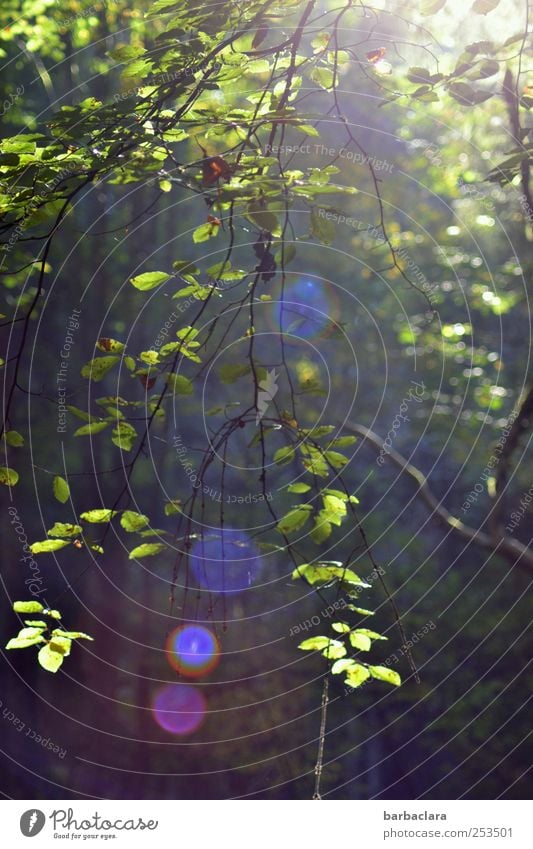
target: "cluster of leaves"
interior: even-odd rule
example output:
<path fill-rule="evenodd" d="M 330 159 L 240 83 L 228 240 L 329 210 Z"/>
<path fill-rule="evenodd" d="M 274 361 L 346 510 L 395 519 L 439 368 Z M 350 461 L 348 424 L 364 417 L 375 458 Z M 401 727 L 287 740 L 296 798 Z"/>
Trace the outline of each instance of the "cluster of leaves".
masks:
<path fill-rule="evenodd" d="M 130 279 L 131 294 L 148 293 L 177 281 L 176 299 L 190 298 L 202 308 L 208 300 L 223 296 L 219 283 L 242 285 L 244 309 L 269 295 L 257 295 L 257 285 L 267 283 L 294 258 L 294 248 L 285 242 L 289 210 L 305 210 L 312 239 L 331 245 L 335 227 L 320 211 L 330 209 L 326 202 L 329 195 L 353 196 L 358 189 L 335 181 L 341 172 L 337 166 L 285 162 L 276 151 L 276 144 L 321 138 L 317 126 L 322 115 L 303 110 L 301 93 L 310 86 L 323 97 L 334 95 L 342 74 L 354 63 L 377 68 L 385 49 L 367 52 L 366 63 L 350 47 L 342 48 L 337 28 L 304 33 L 314 4 L 291 0 L 279 11 L 269 1 L 223 2 L 213 10 L 197 0 L 158 0 L 150 6 L 144 26 L 135 28 L 128 43 L 116 38 L 106 58 L 119 87 L 111 103 L 90 95 L 78 103 L 61 105 L 44 129 L 4 139 L 0 147 L 1 207 L 3 231 L 26 233 L 9 246 L 8 257 L 18 264 L 41 223 L 53 234 L 78 193 L 95 181 L 117 186 L 149 181 L 163 195 L 180 189 L 199 196 L 205 205 L 205 220 L 191 230 L 192 246 L 217 239 L 227 230 L 234 246 L 237 232 L 245 233 L 250 267 L 231 267 L 229 248 L 225 260 L 207 269 L 205 280 L 197 266 L 189 260 L 176 260 L 171 271 L 145 270 Z M 146 390 L 144 399 L 110 395 L 96 399 L 97 413 L 68 405 L 69 412 L 83 422 L 73 436 L 91 436 L 107 431 L 118 450 L 130 452 L 139 437 L 142 445 L 152 421 L 164 418 L 163 399 L 193 393 L 194 377 L 183 374 L 180 367 L 202 364 L 198 350 L 207 343 L 192 324 L 176 329 L 176 340 L 134 354 L 119 340 L 106 336 L 98 340 L 97 354 L 82 367 L 81 375 L 95 384 L 121 366 Z M 321 546 L 352 512 L 358 499 L 343 489 L 323 485 L 330 476 L 338 476 L 350 461 L 340 450 L 356 441 L 354 436 L 331 436 L 335 427 L 302 428 L 292 412 L 263 420 L 257 441 L 282 428 L 291 443 L 273 452 L 273 463 L 279 467 L 295 462 L 311 482 L 291 483 L 287 491 L 310 499 L 295 505 L 272 524 L 285 539 L 312 522 L 311 539 Z M 409 95 L 423 102 L 435 100 L 442 89 L 465 107 L 482 102 L 493 93 L 471 84 L 493 79 L 515 38 L 498 47 L 489 41 L 468 45 L 453 70 L 448 75 L 414 66 L 408 73 Z M 57 551 L 70 545 L 103 551 L 82 525 L 108 525 L 119 512 L 122 529 L 146 537 L 166 533 L 150 527 L 149 517 L 132 511 L 100 508 L 83 512 L 75 523 L 55 522 L 46 539 L 30 546 L 34 554 Z M 220 382 L 231 383 L 252 373 L 256 390 L 266 371 L 253 354 L 254 327 L 251 320 L 244 333 L 250 340 L 249 362 L 222 365 Z M 142 543 L 130 552 L 130 558 L 155 555 L 167 548 L 161 541 Z M 63 504 L 69 499 L 68 483 L 56 477 L 53 494 Z M 335 576 L 343 590 L 353 587 L 355 574 L 345 570 Z M 19 479 L 16 471 L 0 468 L 0 481 L 12 485 Z M 142 436 L 132 422 L 143 407 L 147 409 Z M 425 2 L 422 14 L 438 13 L 445 2 Z M 311 379 L 299 391 L 319 395 L 324 390 Z M 473 12 L 485 14 L 497 6 L 476 0 Z M 178 499 L 165 505 L 166 516 L 181 512 Z M 278 41 L 281 22 L 292 34 Z M 231 424 L 245 426 L 247 419 L 239 415 Z M 348 629 L 350 642 L 365 637 Z M 200 150 L 202 155 L 191 161 L 190 150 Z M 40 287 L 48 269 L 41 263 Z M 159 380 L 160 392 L 147 396 Z M 91 27 L 91 17 L 76 22 Z M 11 430 L 10 445 L 20 444 Z M 309 582 L 320 586 L 323 574 Z"/>
<path fill-rule="evenodd" d="M 465 45 L 451 70 L 447 73 L 421 66 L 412 66 L 407 70 L 406 81 L 412 85 L 398 84 L 401 90 L 387 97 L 390 102 L 405 95 L 412 99 L 424 103 L 438 102 L 443 96 L 448 95 L 461 106 L 469 108 L 483 103 L 502 92 L 502 74 L 509 66 L 510 61 L 526 44 L 527 32 L 519 31 L 501 42 L 494 40 L 481 40 Z M 515 139 L 517 145 L 501 163 L 490 171 L 487 180 L 504 185 L 510 183 L 519 174 L 524 162 L 530 165 L 533 161 L 533 147 L 527 140 L 528 128 L 524 132 L 524 138 Z M 529 84 L 516 92 L 516 108 L 528 113 L 533 105 L 533 92 Z M 472 15 L 485 16 L 497 9 L 501 0 L 475 0 L 471 8 Z M 447 0 L 426 0 L 419 8 L 423 16 L 432 16 L 445 9 Z M 367 54 L 367 59 L 377 66 L 386 52 L 386 47 Z M 503 83 L 505 89 L 505 77 Z"/>
<path fill-rule="evenodd" d="M 348 447 L 355 443 L 356 437 L 347 435 L 332 438 L 324 446 L 317 441 L 327 437 L 335 430 L 334 426 L 326 425 L 310 429 L 299 427 L 295 421 L 288 430 L 295 439 L 295 443 L 282 447 L 275 452 L 273 459 L 275 464 L 282 466 L 296 460 L 300 462 L 304 472 L 312 476 L 314 484 L 317 478 L 324 478 L 332 474 L 338 475 L 349 461 L 345 455 L 334 449 Z M 318 510 L 314 503 L 301 503 L 291 508 L 277 523 L 277 530 L 285 536 L 300 531 L 311 519 L 314 524 L 309 536 L 317 544 L 323 543 L 331 536 L 334 526 L 339 527 L 348 514 L 348 507 L 360 503 L 356 497 L 341 489 L 325 488 L 319 487 L 321 506 Z M 301 481 L 288 485 L 287 492 L 306 495 L 312 491 L 311 484 Z"/>
<path fill-rule="evenodd" d="M 385 666 L 368 664 L 360 660 L 358 656 L 351 658 L 347 656 L 350 647 L 358 652 L 366 652 L 370 650 L 374 641 L 388 639 L 382 635 L 365 627 L 352 626 L 343 621 L 333 622 L 331 627 L 336 637 L 318 635 L 308 638 L 299 644 L 299 649 L 306 651 L 319 651 L 331 664 L 331 674 L 345 674 L 345 683 L 352 688 L 357 688 L 371 677 L 396 686 L 401 685 L 401 677 L 397 672 Z M 323 561 L 312 564 L 303 564 L 295 569 L 292 575 L 293 579 L 302 579 L 314 587 L 324 588 L 334 586 L 349 597 L 355 599 L 361 590 L 370 586 L 348 567 L 339 562 Z M 367 610 L 351 603 L 345 608 L 363 616 L 373 615 L 372 611 Z"/>
<path fill-rule="evenodd" d="M 70 655 L 72 642 L 79 639 L 94 640 L 84 632 L 74 631 L 68 631 L 60 627 L 55 627 L 56 623 L 61 620 L 61 613 L 55 609 L 47 609 L 40 603 L 36 601 L 15 601 L 12 608 L 18 614 L 38 614 L 50 618 L 51 622 L 41 619 L 24 620 L 24 626 L 14 638 L 10 639 L 6 646 L 7 650 L 28 648 L 34 646 L 40 646 L 38 654 L 38 661 L 41 667 L 49 672 L 57 672 L 66 657 Z"/>
<path fill-rule="evenodd" d="M 105 550 L 90 535 L 89 531 L 80 524 L 56 522 L 47 532 L 48 538 L 42 541 L 37 541 L 31 544 L 30 549 L 33 554 L 51 553 L 62 549 L 70 545 L 80 549 L 85 545 L 101 555 Z M 156 529 L 151 527 L 149 517 L 143 514 L 130 510 L 115 510 L 104 508 L 99 508 L 80 513 L 79 520 L 88 525 L 103 525 L 107 527 L 115 516 L 120 515 L 120 524 L 123 530 L 129 533 L 136 533 L 142 538 L 157 536 L 168 533 L 163 529 Z M 133 559 L 157 554 L 166 548 L 163 543 L 142 543 L 130 550 L 129 559 Z M 165 510 L 167 515 L 179 511 L 179 501 L 169 502 L 170 508 Z"/>
<path fill-rule="evenodd" d="M 0 483 L 9 486 L 13 486 L 17 484 L 19 480 L 19 473 L 14 469 L 9 467 L 1 466 L 0 469 Z M 9 430 L 4 433 L 5 443 L 11 447 L 18 448 L 24 446 L 25 442 L 24 437 L 17 430 Z"/>

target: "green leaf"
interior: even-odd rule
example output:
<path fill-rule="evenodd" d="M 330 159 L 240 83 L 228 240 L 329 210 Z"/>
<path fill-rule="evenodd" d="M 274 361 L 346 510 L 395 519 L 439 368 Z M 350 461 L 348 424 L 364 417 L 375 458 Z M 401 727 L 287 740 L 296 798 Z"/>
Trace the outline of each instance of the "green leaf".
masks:
<path fill-rule="evenodd" d="M 306 639 L 298 645 L 298 648 L 302 650 L 323 650 L 331 641 L 329 637 L 325 636 L 317 636 Z"/>
<path fill-rule="evenodd" d="M 223 383 L 228 384 L 234 383 L 236 380 L 250 372 L 251 368 L 249 364 L 231 364 L 227 363 L 227 364 L 222 365 L 219 371 L 220 378 Z"/>
<path fill-rule="evenodd" d="M 149 519 L 146 515 L 136 512 L 127 510 L 122 513 L 120 521 L 121 526 L 128 532 L 134 532 L 146 527 L 149 523 Z"/>
<path fill-rule="evenodd" d="M 311 538 L 315 544 L 320 544 L 326 541 L 331 536 L 332 530 L 332 524 L 322 517 L 315 517 L 315 521 L 314 526 L 310 533 Z"/>
<path fill-rule="evenodd" d="M 183 275 L 186 274 L 190 274 L 190 275 L 199 273 L 198 267 L 188 260 L 177 260 L 172 263 L 172 267 L 178 272 Z"/>
<path fill-rule="evenodd" d="M 302 483 L 296 483 L 288 485 L 287 489 L 288 492 L 300 494 L 308 492 L 311 488 L 310 484 Z M 292 453 L 294 454 L 294 450 Z"/>
<path fill-rule="evenodd" d="M 325 245 L 331 245 L 334 239 L 336 230 L 334 222 L 326 217 L 326 210 L 313 208 L 311 212 L 310 220 L 311 228 L 311 235 L 320 242 Z"/>
<path fill-rule="evenodd" d="M 421 86 L 411 93 L 411 97 L 421 100 L 424 102 L 435 102 L 439 100 L 438 94 L 432 90 L 430 86 L 425 85 Z"/>
<path fill-rule="evenodd" d="M 343 436 L 334 439 L 330 442 L 328 447 L 345 447 L 349 446 L 353 444 L 357 441 L 357 437 L 353 436 Z"/>
<path fill-rule="evenodd" d="M 248 204 L 247 211 L 247 218 L 260 229 L 273 234 L 278 229 L 278 220 L 275 214 L 271 211 L 259 200 L 253 200 Z"/>
<path fill-rule="evenodd" d="M 20 630 L 17 636 L 17 639 L 24 640 L 28 640 L 37 637 L 41 636 L 42 632 L 46 629 L 46 625 L 43 626 L 34 626 L 26 627 Z"/>
<path fill-rule="evenodd" d="M 94 421 L 82 426 L 75 431 L 73 435 L 76 437 L 94 434 L 102 431 L 108 427 L 110 423 L 109 421 Z"/>
<path fill-rule="evenodd" d="M 469 106 L 483 102 L 493 96 L 493 92 L 477 89 L 475 89 L 467 83 L 461 82 L 456 82 L 449 85 L 448 90 L 452 97 L 462 105 Z"/>
<path fill-rule="evenodd" d="M 360 686 L 370 677 L 370 673 L 366 667 L 360 664 L 355 664 L 355 666 L 349 669 L 345 681 L 345 683 L 353 688 L 356 688 Z"/>
<path fill-rule="evenodd" d="M 84 421 L 89 422 L 91 421 L 91 417 L 88 413 L 83 410 L 71 405 L 66 405 L 68 410 L 74 415 Z"/>
<path fill-rule="evenodd" d="M 72 537 L 82 535 L 82 530 L 81 526 L 74 524 L 62 523 L 56 522 L 52 528 L 47 531 L 48 536 L 55 537 Z"/>
<path fill-rule="evenodd" d="M 499 72 L 500 68 L 499 62 L 495 60 L 486 59 L 481 63 L 480 67 L 476 70 L 475 75 L 475 79 L 485 79 Z"/>
<path fill-rule="evenodd" d="M 352 604 L 349 604 L 345 606 L 350 610 L 359 613 L 360 615 L 364 615 L 366 616 L 370 615 L 374 615 L 374 611 L 358 607 Z"/>
<path fill-rule="evenodd" d="M 324 67 L 314 67 L 309 77 L 320 86 L 326 90 L 331 90 L 333 87 L 335 78 L 334 73 L 330 68 Z"/>
<path fill-rule="evenodd" d="M 351 642 L 352 647 L 361 651 L 366 651 L 370 650 L 371 646 L 371 641 L 369 637 L 363 634 L 352 632 L 349 636 L 350 644 Z"/>
<path fill-rule="evenodd" d="M 369 666 L 368 668 L 371 675 L 375 678 L 396 686 L 401 686 L 401 678 L 398 673 L 384 666 Z"/>
<path fill-rule="evenodd" d="M 98 341 L 96 346 L 100 351 L 112 353 L 122 353 L 125 348 L 125 344 L 117 340 L 111 338 L 105 337 L 101 337 Z"/>
<path fill-rule="evenodd" d="M 71 544 L 68 540 L 56 539 L 54 540 L 47 540 L 34 543 L 30 545 L 30 549 L 33 554 L 46 553 L 53 552 Z"/>
<path fill-rule="evenodd" d="M 148 291 L 156 287 L 170 279 L 171 275 L 165 272 L 156 271 L 152 272 L 147 272 L 130 279 L 131 284 L 140 291 Z"/>
<path fill-rule="evenodd" d="M 70 490 L 68 484 L 65 479 L 59 476 L 55 476 L 53 480 L 53 492 L 54 496 L 59 502 L 63 504 L 67 502 L 70 496 Z"/>
<path fill-rule="evenodd" d="M 17 649 L 22 649 L 41 643 L 45 642 L 44 637 L 40 634 L 29 638 L 24 638 L 18 637 L 10 639 L 6 646 L 6 650 Z M 30 630 L 29 628 L 24 630 Z"/>
<path fill-rule="evenodd" d="M 352 659 L 345 658 L 338 660 L 332 665 L 331 670 L 331 674 L 340 674 L 356 666 L 356 662 Z"/>
<path fill-rule="evenodd" d="M 60 654 L 64 657 L 69 656 L 71 650 L 72 642 L 69 638 L 62 636 L 55 636 L 49 641 L 49 646 L 51 650 Z"/>
<path fill-rule="evenodd" d="M 51 634 L 55 637 L 62 637 L 70 639 L 68 640 L 80 639 L 84 639 L 94 641 L 94 638 L 87 634 L 83 632 L 75 631 L 66 631 L 62 629 L 54 629 Z"/>
<path fill-rule="evenodd" d="M 149 350 L 139 353 L 139 359 L 144 363 L 151 365 L 156 365 L 159 361 L 159 353 L 154 350 Z"/>
<path fill-rule="evenodd" d="M 293 446 L 286 446 L 281 448 L 276 451 L 273 457 L 273 461 L 278 465 L 284 465 L 292 461 L 295 455 L 295 452 Z"/>
<path fill-rule="evenodd" d="M 343 643 L 337 640 L 333 640 L 331 639 L 328 646 L 321 652 L 323 656 L 330 660 L 336 660 L 345 656 L 347 652 L 345 647 Z"/>
<path fill-rule="evenodd" d="M 303 564 L 295 569 L 292 574 L 292 579 L 301 578 L 305 578 L 311 585 L 318 584 L 326 584 L 338 580 L 350 585 L 366 588 L 370 586 L 361 579 L 351 570 L 340 565 L 321 562 L 316 564 Z"/>
<path fill-rule="evenodd" d="M 188 378 L 180 374 L 171 373 L 167 375 L 167 383 L 174 394 L 189 395 L 193 394 L 194 387 L 192 381 Z"/>
<path fill-rule="evenodd" d="M 130 552 L 129 557 L 130 560 L 143 557 L 156 555 L 166 548 L 165 544 L 158 543 L 145 543 L 135 548 Z"/>
<path fill-rule="evenodd" d="M 407 79 L 411 82 L 421 85 L 424 84 L 429 84 L 431 81 L 431 72 L 427 69 L 423 67 L 418 66 L 414 66 L 409 68 L 407 75 Z"/>
<path fill-rule="evenodd" d="M 169 516 L 177 514 L 181 512 L 181 502 L 179 499 L 175 499 L 168 502 L 164 505 L 164 512 L 166 516 Z"/>
<path fill-rule="evenodd" d="M 372 640 L 387 640 L 388 638 L 374 631 L 364 628 L 356 629 L 355 633 L 362 634 L 366 636 Z"/>
<path fill-rule="evenodd" d="M 350 632 L 350 626 L 345 623 L 341 622 L 336 622 L 331 625 L 332 629 L 338 633 L 346 633 Z"/>
<path fill-rule="evenodd" d="M 346 501 L 332 494 L 327 494 L 323 496 L 324 509 L 320 514 L 328 521 L 340 525 L 342 517 L 346 516 L 347 512 Z"/>
<path fill-rule="evenodd" d="M 0 467 L 0 483 L 8 486 L 12 486 L 16 485 L 19 479 L 19 475 L 14 469 L 5 467 Z"/>
<path fill-rule="evenodd" d="M 471 10 L 477 14 L 485 15 L 489 13 L 495 9 L 499 4 L 500 0 L 475 0 Z"/>
<path fill-rule="evenodd" d="M 302 433 L 316 440 L 321 438 L 331 433 L 335 430 L 335 426 L 327 426 L 322 426 L 310 429 L 302 429 Z"/>
<path fill-rule="evenodd" d="M 112 430 L 112 442 L 123 451 L 128 451 L 132 449 L 135 440 L 137 436 L 137 433 L 134 427 L 127 422 L 121 420 L 117 422 L 117 426 Z"/>
<path fill-rule="evenodd" d="M 107 374 L 120 360 L 120 356 L 112 355 L 93 359 L 84 365 L 81 371 L 81 376 L 97 382 L 101 381 Z"/>
<path fill-rule="evenodd" d="M 108 523 L 116 515 L 118 511 L 103 508 L 101 509 L 95 509 L 82 513 L 80 517 L 81 519 L 90 523 Z"/>
<path fill-rule="evenodd" d="M 302 454 L 302 462 L 305 469 L 311 473 L 320 477 L 327 477 L 329 473 L 329 468 L 325 460 L 321 450 L 317 449 L 314 446 L 303 443 L 299 446 L 300 453 Z"/>
<path fill-rule="evenodd" d="M 193 239 L 194 243 L 202 243 L 216 236 L 220 230 L 220 226 L 212 222 L 207 222 L 197 227 L 193 232 Z"/>
<path fill-rule="evenodd" d="M 420 10 L 421 14 L 425 16 L 432 15 L 436 13 L 445 6 L 446 0 L 423 0 L 420 6 Z"/>
<path fill-rule="evenodd" d="M 283 534 L 287 534 L 295 532 L 301 529 L 309 519 L 312 509 L 312 505 L 301 505 L 289 511 L 278 523 L 276 527 L 279 532 Z"/>
<path fill-rule="evenodd" d="M 16 601 L 13 605 L 13 611 L 20 613 L 39 613 L 43 612 L 44 608 L 42 604 L 36 601 Z"/>
<path fill-rule="evenodd" d="M 5 437 L 7 444 L 13 447 L 22 447 L 24 444 L 24 439 L 22 435 L 18 432 L 14 430 L 5 432 Z"/>
<path fill-rule="evenodd" d="M 61 653 L 53 650 L 49 644 L 47 644 L 38 652 L 38 659 L 39 663 L 45 670 L 53 673 L 57 672 L 63 663 L 64 655 Z"/>
<path fill-rule="evenodd" d="M 341 469 L 348 463 L 348 459 L 343 455 L 338 452 L 332 451 L 324 451 L 324 457 L 334 469 Z"/>

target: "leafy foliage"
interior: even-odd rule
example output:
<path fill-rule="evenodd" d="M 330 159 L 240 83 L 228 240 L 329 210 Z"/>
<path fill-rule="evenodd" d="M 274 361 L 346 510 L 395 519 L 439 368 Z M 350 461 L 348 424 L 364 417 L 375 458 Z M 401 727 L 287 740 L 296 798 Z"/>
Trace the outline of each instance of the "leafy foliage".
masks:
<path fill-rule="evenodd" d="M 9 640 L 6 646 L 6 650 L 29 648 L 35 646 L 40 646 L 37 658 L 41 667 L 47 671 L 54 673 L 58 671 L 62 664 L 65 657 L 70 655 L 72 642 L 79 639 L 92 640 L 93 638 L 83 632 L 75 631 L 68 631 L 42 620 L 28 620 L 17 636 Z M 40 602 L 31 601 L 25 602 L 18 601 L 13 604 L 14 611 L 18 613 L 39 613 L 56 621 L 62 619 L 59 611 L 46 609 Z"/>

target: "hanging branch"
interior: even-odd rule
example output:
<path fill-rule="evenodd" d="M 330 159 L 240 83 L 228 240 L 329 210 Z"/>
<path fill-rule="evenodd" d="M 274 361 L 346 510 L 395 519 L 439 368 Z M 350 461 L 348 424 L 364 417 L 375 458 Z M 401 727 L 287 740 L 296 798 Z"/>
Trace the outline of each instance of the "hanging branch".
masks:
<path fill-rule="evenodd" d="M 448 511 L 430 488 L 429 482 L 422 472 L 414 466 L 397 451 L 387 445 L 386 454 L 394 465 L 407 474 L 417 485 L 416 497 L 421 499 L 431 510 L 431 518 L 438 521 L 466 541 L 474 543 L 484 549 L 502 556 L 508 561 L 511 566 L 517 566 L 531 573 L 533 566 L 533 553 L 530 549 L 515 538 L 506 536 L 497 538 L 481 530 L 467 525 Z M 364 441 L 379 453 L 384 450 L 384 440 L 374 432 L 360 424 L 351 422 L 346 424 L 346 429 L 364 437 Z"/>

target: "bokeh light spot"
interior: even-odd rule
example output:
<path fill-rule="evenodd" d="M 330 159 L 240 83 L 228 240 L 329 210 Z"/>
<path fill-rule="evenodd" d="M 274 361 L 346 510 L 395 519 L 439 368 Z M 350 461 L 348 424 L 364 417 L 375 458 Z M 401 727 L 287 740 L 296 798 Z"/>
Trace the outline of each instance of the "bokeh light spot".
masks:
<path fill-rule="evenodd" d="M 282 297 L 272 304 L 272 311 L 269 318 L 269 323 L 271 328 L 296 337 L 307 340 L 315 340 L 326 338 L 335 333 L 340 316 L 340 312 L 338 299 L 332 286 L 319 282 L 303 278 L 291 285 L 286 286 Z"/>
<path fill-rule="evenodd" d="M 230 594 L 237 593 L 249 588 L 256 580 L 260 572 L 262 561 L 257 548 L 243 531 L 228 528 L 208 535 L 196 542 L 191 550 L 190 563 L 192 571 L 200 586 L 212 592 Z"/>
<path fill-rule="evenodd" d="M 199 677 L 214 669 L 218 663 L 220 655 L 220 646 L 217 638 L 208 628 L 198 625 L 183 625 L 173 631 L 168 637 L 166 646 L 167 658 L 171 666 L 182 674 L 189 677 Z"/>
<path fill-rule="evenodd" d="M 155 721 L 164 730 L 177 735 L 186 735 L 192 733 L 198 729 L 204 718 L 206 710 L 206 700 L 202 693 L 195 687 L 189 684 L 176 683 L 167 685 L 156 694 L 153 703 L 152 710 Z"/>

